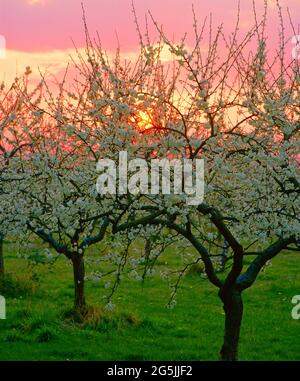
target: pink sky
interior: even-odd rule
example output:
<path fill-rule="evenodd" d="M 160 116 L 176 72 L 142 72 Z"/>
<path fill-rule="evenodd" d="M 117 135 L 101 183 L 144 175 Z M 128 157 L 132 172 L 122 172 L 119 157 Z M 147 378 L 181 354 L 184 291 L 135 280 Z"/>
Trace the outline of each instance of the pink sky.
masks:
<path fill-rule="evenodd" d="M 18 72 L 22 72 L 26 66 L 30 65 L 34 70 L 37 66 L 58 72 L 62 70 L 68 60 L 68 53 L 72 52 L 72 38 L 75 42 L 77 47 L 84 47 L 84 37 L 82 19 L 81 0 L 0 0 L 0 34 L 6 38 L 6 59 L 0 60 L 1 79 L 10 80 Z M 150 9 L 156 20 L 163 25 L 168 35 L 178 40 L 186 32 L 192 37 L 192 16 L 191 7 L 194 3 L 199 22 L 212 11 L 216 26 L 223 21 L 226 32 L 232 30 L 236 18 L 237 0 L 134 0 L 137 13 L 142 26 L 145 12 Z M 97 30 L 100 34 L 103 45 L 108 50 L 113 50 L 116 46 L 116 33 L 117 31 L 121 47 L 123 52 L 133 53 L 137 48 L 138 40 L 131 10 L 131 0 L 82 0 L 86 10 L 89 28 L 92 34 Z M 248 26 L 252 24 L 252 0 L 241 0 L 241 30 L 247 31 Z M 281 4 L 284 10 L 289 6 L 296 28 L 300 21 L 300 0 L 281 0 Z M 276 18 L 275 0 L 269 0 L 270 10 L 270 40 L 273 45 L 277 38 L 276 27 L 274 31 L 274 25 L 278 25 Z M 258 10 L 262 9 L 263 0 L 256 0 Z M 293 35 L 288 27 L 287 34 Z"/>

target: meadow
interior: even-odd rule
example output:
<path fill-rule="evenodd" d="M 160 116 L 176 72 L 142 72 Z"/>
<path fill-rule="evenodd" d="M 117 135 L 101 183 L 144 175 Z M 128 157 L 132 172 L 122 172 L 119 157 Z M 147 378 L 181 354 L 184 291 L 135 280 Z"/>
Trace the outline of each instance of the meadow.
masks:
<path fill-rule="evenodd" d="M 224 312 L 215 288 L 196 271 L 192 271 L 184 277 L 178 291 L 177 304 L 171 309 L 165 307 L 170 295 L 170 289 L 167 281 L 156 275 L 146 280 L 143 284 L 124 278 L 114 296 L 115 307 L 111 312 L 104 309 L 103 295 L 107 293 L 103 285 L 88 281 L 86 285 L 87 303 L 92 306 L 90 316 L 84 321 L 78 320 L 70 311 L 73 301 L 73 290 L 72 269 L 63 258 L 58 259 L 51 267 L 47 265 L 29 266 L 27 261 L 17 257 L 14 245 L 5 243 L 6 274 L 5 281 L 0 282 L 0 293 L 6 297 L 7 320 L 0 320 L 0 360 L 217 360 L 223 337 Z M 295 253 L 286 252 L 276 257 L 272 262 L 260 275 L 255 285 L 244 293 L 244 316 L 241 333 L 239 360 L 300 360 L 300 320 L 293 320 L 291 316 L 291 300 L 294 295 L 300 294 L 300 257 Z M 161 257 L 157 267 L 176 267 L 177 259 L 170 251 Z M 96 249 L 87 255 L 97 256 Z"/>

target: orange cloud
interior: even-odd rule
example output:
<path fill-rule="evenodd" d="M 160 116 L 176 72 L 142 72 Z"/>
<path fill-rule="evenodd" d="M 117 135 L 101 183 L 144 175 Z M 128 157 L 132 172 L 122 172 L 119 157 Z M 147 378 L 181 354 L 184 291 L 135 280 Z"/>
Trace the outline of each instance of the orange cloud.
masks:
<path fill-rule="evenodd" d="M 0 70 L 1 74 L 0 81 L 4 81 L 7 83 L 11 83 L 16 76 L 23 74 L 28 66 L 31 68 L 32 72 L 31 79 L 39 79 L 40 75 L 39 70 L 42 73 L 49 73 L 56 75 L 65 70 L 67 66 L 71 61 L 70 55 L 76 59 L 76 53 L 74 49 L 64 50 L 56 50 L 48 52 L 24 52 L 6 49 L 6 58 L 0 61 Z"/>
<path fill-rule="evenodd" d="M 11 83 L 15 77 L 24 73 L 27 67 L 31 67 L 32 73 L 31 78 L 37 80 L 41 78 L 40 73 L 53 75 L 55 76 L 64 72 L 68 65 L 68 64 L 72 64 L 73 61 L 78 62 L 78 53 L 83 57 L 85 57 L 85 48 L 81 48 L 76 51 L 76 49 L 56 50 L 45 52 L 26 52 L 7 49 L 5 59 L 0 60 L 0 81 L 4 81 L 7 83 Z M 165 63 L 172 60 L 173 56 L 170 52 L 168 47 L 164 45 L 161 51 L 161 61 Z M 137 49 L 132 51 L 122 52 L 121 56 L 128 61 L 134 62 L 139 54 Z M 108 56 L 113 59 L 115 53 L 111 52 L 107 52 Z"/>

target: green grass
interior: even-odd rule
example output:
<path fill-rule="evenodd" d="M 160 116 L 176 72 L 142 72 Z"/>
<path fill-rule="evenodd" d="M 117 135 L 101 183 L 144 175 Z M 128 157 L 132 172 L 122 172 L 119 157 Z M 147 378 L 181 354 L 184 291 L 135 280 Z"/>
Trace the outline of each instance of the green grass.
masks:
<path fill-rule="evenodd" d="M 148 279 L 144 285 L 124 279 L 114 297 L 115 309 L 110 312 L 104 310 L 103 296 L 108 292 L 102 285 L 87 281 L 86 292 L 88 303 L 94 307 L 90 317 L 84 322 L 79 322 L 73 319 L 68 312 L 72 306 L 73 300 L 72 270 L 63 259 L 57 261 L 51 270 L 46 266 L 39 266 L 37 270 L 32 271 L 27 262 L 15 257 L 13 247 L 6 244 L 6 268 L 10 276 L 7 284 L 0 286 L 0 293 L 7 297 L 7 320 L 0 320 L 0 360 L 216 360 L 222 341 L 224 317 L 220 301 L 217 296 L 217 290 L 197 273 L 185 276 L 178 291 L 177 304 L 172 310 L 164 307 L 170 295 L 169 284 L 158 276 Z M 291 300 L 293 296 L 300 293 L 300 257 L 296 254 L 282 254 L 272 261 L 272 265 L 259 278 L 255 285 L 244 293 L 244 316 L 240 344 L 240 360 L 300 360 L 300 320 L 295 321 L 291 317 Z M 175 264 L 175 259 L 168 254 L 166 258 L 171 266 Z"/>

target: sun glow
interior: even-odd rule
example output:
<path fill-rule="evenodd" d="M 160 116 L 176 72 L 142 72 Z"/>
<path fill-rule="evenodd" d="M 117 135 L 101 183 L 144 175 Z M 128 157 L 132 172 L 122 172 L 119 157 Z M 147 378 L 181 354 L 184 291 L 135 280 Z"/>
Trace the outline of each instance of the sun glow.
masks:
<path fill-rule="evenodd" d="M 26 3 L 31 6 L 39 5 L 43 5 L 44 4 L 44 0 L 26 0 Z"/>
<path fill-rule="evenodd" d="M 148 110 L 142 111 L 143 110 L 138 111 L 136 118 L 135 116 L 135 121 L 137 124 L 138 129 L 142 131 L 148 130 L 154 127 L 153 118 L 153 111 L 150 109 L 146 109 Z"/>

